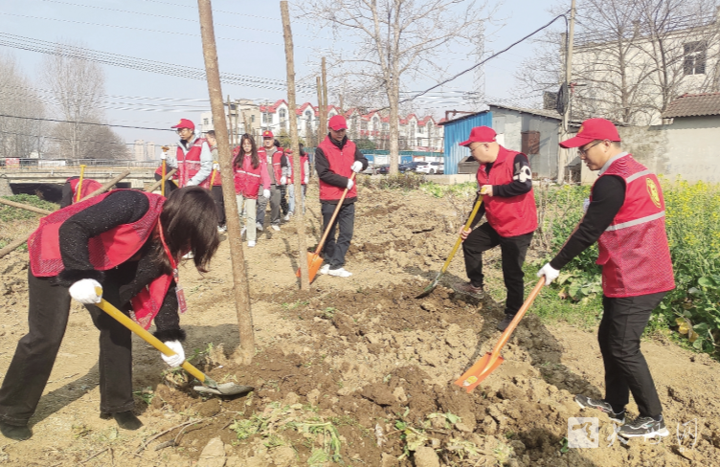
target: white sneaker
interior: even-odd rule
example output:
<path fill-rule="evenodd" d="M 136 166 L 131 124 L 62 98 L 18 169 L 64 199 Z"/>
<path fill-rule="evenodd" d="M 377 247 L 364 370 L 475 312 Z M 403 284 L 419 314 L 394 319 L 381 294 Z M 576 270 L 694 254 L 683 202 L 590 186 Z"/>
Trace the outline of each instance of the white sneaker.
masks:
<path fill-rule="evenodd" d="M 271 226 L 275 231 L 279 231 L 281 230 L 279 226 L 275 224 L 272 224 Z"/>
<path fill-rule="evenodd" d="M 256 243 L 255 241 L 248 241 L 248 247 L 252 248 L 253 247 L 257 244 Z"/>
<path fill-rule="evenodd" d="M 347 271 L 343 268 L 338 268 L 340 269 L 334 269 L 336 270 L 330 269 L 328 270 L 328 274 L 335 277 L 339 277 L 346 278 L 352 276 L 352 273 L 351 273 Z"/>
<path fill-rule="evenodd" d="M 181 258 L 186 259 L 192 259 L 194 258 L 194 254 L 190 251 Z"/>
<path fill-rule="evenodd" d="M 290 221 L 290 220 L 293 215 L 293 213 L 289 211 L 283 219 L 285 221 Z"/>
<path fill-rule="evenodd" d="M 258 222 L 257 224 L 256 222 L 256 227 L 258 231 L 262 232 L 264 230 L 263 225 Z"/>
<path fill-rule="evenodd" d="M 330 267 L 329 264 L 325 264 L 319 269 L 319 273 L 325 275 L 327 275 L 329 271 Z"/>
<path fill-rule="evenodd" d="M 220 226 L 219 225 L 218 230 L 219 233 L 223 233 L 227 231 L 227 226 Z"/>
<path fill-rule="evenodd" d="M 247 229 L 246 228 L 246 227 L 243 227 L 241 230 L 241 240 L 245 235 Z"/>

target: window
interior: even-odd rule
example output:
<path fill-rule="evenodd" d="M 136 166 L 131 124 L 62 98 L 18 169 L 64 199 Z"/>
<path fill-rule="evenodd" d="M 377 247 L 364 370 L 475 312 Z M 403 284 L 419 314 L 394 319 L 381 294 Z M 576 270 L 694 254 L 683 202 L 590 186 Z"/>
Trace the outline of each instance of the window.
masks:
<path fill-rule="evenodd" d="M 683 64 L 684 70 L 684 75 L 705 74 L 707 42 L 705 41 L 695 41 L 695 42 L 684 43 L 684 60 Z"/>
<path fill-rule="evenodd" d="M 255 115 L 251 115 L 251 123 L 254 123 L 255 121 Z"/>
<path fill-rule="evenodd" d="M 279 116 L 281 120 L 284 120 L 286 117 L 286 110 L 284 109 L 280 109 L 279 112 Z"/>
<path fill-rule="evenodd" d="M 527 131 L 525 132 L 521 132 L 521 150 L 524 154 L 529 155 L 539 154 L 540 150 L 540 132 L 536 131 Z"/>
<path fill-rule="evenodd" d="M 203 125 L 207 126 L 208 124 L 209 126 L 209 120 L 208 118 L 204 118 L 203 121 Z"/>

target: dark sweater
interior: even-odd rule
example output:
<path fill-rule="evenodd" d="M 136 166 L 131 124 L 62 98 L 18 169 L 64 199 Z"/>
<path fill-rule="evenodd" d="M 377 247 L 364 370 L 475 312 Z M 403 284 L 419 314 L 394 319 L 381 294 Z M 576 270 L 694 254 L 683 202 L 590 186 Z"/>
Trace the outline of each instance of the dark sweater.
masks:
<path fill-rule="evenodd" d="M 126 310 L 131 308 L 130 300 L 155 279 L 164 273 L 162 264 L 154 263 L 151 255 L 147 254 L 151 248 L 152 239 L 147 240 L 136 257 L 106 272 L 96 271 L 90 262 L 88 245 L 90 238 L 121 225 L 133 223 L 144 217 L 150 207 L 147 197 L 140 192 L 129 190 L 119 190 L 110 194 L 102 201 L 79 212 L 65 221 L 59 229 L 60 250 L 65 269 L 57 276 L 57 282 L 67 286 L 86 277 L 119 285 L 121 303 L 117 304 L 119 308 Z M 155 319 L 157 330 L 155 336 L 162 340 L 183 340 L 184 332 L 180 329 L 177 300 L 173 281 Z"/>

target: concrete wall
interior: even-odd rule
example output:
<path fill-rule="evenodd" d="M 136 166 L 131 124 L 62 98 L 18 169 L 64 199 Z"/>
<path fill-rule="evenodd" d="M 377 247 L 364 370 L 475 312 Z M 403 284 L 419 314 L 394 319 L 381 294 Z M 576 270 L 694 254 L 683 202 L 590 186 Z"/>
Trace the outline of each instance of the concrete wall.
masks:
<path fill-rule="evenodd" d="M 498 134 L 498 140 L 506 148 L 517 151 L 522 151 L 522 132 L 529 131 L 540 131 L 540 154 L 528 155 L 532 171 L 540 177 L 553 179 L 557 178 L 558 147 L 558 131 L 560 120 L 493 106 L 491 106 L 493 117 L 493 128 Z"/>
<path fill-rule="evenodd" d="M 697 117 L 675 118 L 672 124 L 646 127 L 620 127 L 619 131 L 622 141 L 623 149 L 633 154 L 635 158 L 654 172 L 670 180 L 678 178 L 691 182 L 703 181 L 711 183 L 720 183 L 720 146 L 717 142 L 720 138 L 720 115 L 710 117 Z M 590 172 L 583 163 L 581 180 L 583 184 L 593 183 L 597 176 L 597 172 Z"/>

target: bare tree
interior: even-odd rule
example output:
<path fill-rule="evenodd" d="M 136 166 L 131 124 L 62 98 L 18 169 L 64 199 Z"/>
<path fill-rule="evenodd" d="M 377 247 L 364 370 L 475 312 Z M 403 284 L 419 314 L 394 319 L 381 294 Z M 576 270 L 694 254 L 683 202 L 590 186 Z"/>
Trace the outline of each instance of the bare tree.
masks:
<path fill-rule="evenodd" d="M 421 76 L 436 78 L 443 76 L 446 71 L 442 60 L 438 59 L 443 52 L 450 52 L 451 47 L 459 43 L 472 44 L 475 51 L 483 38 L 482 25 L 486 18 L 482 14 L 487 4 L 479 4 L 475 1 L 455 0 L 309 0 L 299 6 L 307 17 L 323 21 L 339 35 L 357 40 L 358 44 L 348 57 L 336 53 L 336 69 L 342 69 L 342 73 L 355 78 L 350 87 L 341 90 L 344 102 L 352 94 L 363 97 L 363 102 L 371 102 L 382 94 L 382 100 L 389 109 L 389 124 L 390 174 L 398 173 L 399 150 L 398 146 L 400 95 L 404 81 Z"/>
<path fill-rule="evenodd" d="M 705 67 L 706 63 L 718 63 L 720 40 L 714 2 L 710 0 L 586 0 L 579 5 L 577 12 L 578 30 L 572 67 L 572 105 L 573 117 L 581 119 L 593 116 L 602 116 L 623 123 L 645 125 L 658 122 L 660 115 L 671 101 L 685 92 L 715 91 L 718 85 L 718 65 Z M 539 41 L 533 58 L 525 61 L 516 76 L 525 97 L 537 96 L 544 91 L 556 91 L 563 80 L 562 71 L 565 38 L 559 34 L 549 33 Z"/>
<path fill-rule="evenodd" d="M 100 107 L 104 92 L 105 77 L 100 65 L 83 57 L 78 46 L 59 44 L 52 55 L 47 55 L 42 67 L 42 79 L 52 92 L 53 109 L 61 119 L 67 121 L 58 125 L 54 130 L 54 134 L 59 142 L 58 146 L 61 156 L 74 159 L 97 158 L 126 158 L 128 154 L 120 139 L 107 127 L 96 125 L 87 125 L 83 123 L 103 123 L 104 117 Z"/>
<path fill-rule="evenodd" d="M 29 80 L 20 73 L 13 58 L 6 55 L 0 55 L 0 115 L 5 115 L 4 117 L 0 116 L 0 157 L 10 157 L 25 158 L 40 154 L 44 151 L 46 123 L 41 120 L 45 114 L 44 105 L 36 90 L 31 87 Z"/>

